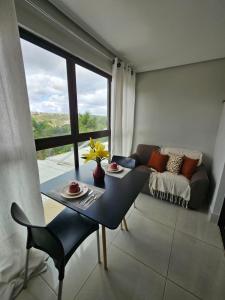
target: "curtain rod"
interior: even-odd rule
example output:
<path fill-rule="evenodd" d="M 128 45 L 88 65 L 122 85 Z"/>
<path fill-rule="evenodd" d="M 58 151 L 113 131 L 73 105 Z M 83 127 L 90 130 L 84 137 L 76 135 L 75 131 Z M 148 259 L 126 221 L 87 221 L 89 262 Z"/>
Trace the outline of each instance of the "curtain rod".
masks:
<path fill-rule="evenodd" d="M 45 11 L 37 5 L 33 3 L 29 0 L 25 0 L 26 3 L 31 6 L 38 11 L 43 15 L 49 19 L 51 21 L 60 27 L 64 30 L 72 35 L 77 38 L 85 44 L 92 48 L 94 50 L 99 53 L 105 57 L 110 60 L 112 60 L 112 57 L 111 57 L 96 47 L 91 44 L 74 32 L 62 24 L 57 20 L 53 17 L 51 16 Z M 60 12 L 61 14 L 61 11 Z"/>
<path fill-rule="evenodd" d="M 119 58 L 118 57 L 117 67 L 120 67 L 122 62 L 124 62 Z M 126 63 L 128 67 L 132 69 L 132 72 L 134 70 L 134 66 L 133 66 L 130 64 L 125 62 L 125 65 Z M 113 65 L 115 62 L 115 57 L 112 62 Z"/>

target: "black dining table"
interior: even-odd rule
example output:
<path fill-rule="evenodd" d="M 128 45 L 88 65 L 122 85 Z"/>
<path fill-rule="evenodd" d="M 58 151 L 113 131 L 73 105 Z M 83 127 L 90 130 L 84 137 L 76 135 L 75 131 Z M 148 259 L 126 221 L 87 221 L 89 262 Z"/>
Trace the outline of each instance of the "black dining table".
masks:
<path fill-rule="evenodd" d="M 146 181 L 149 177 L 148 173 L 141 172 L 136 169 L 133 169 L 126 173 L 124 177 L 120 178 L 106 174 L 103 182 L 95 182 L 92 174 L 96 164 L 91 162 L 79 167 L 79 169 L 74 169 L 47 181 L 41 184 L 41 193 L 65 206 L 70 208 L 102 225 L 102 234 L 103 254 L 104 268 L 107 269 L 106 237 L 105 227 L 114 230 L 120 225 L 129 209 L 142 189 Z M 67 200 L 58 193 L 54 192 L 61 187 L 66 186 L 70 180 L 76 180 L 94 187 L 103 189 L 103 192 L 99 198 L 90 206 L 86 209 L 83 209 L 74 205 L 72 201 Z"/>

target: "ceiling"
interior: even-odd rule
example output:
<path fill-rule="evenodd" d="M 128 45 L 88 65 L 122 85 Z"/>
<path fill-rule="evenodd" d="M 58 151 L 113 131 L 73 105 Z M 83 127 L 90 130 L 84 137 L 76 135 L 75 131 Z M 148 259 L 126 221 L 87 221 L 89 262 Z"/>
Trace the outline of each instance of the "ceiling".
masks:
<path fill-rule="evenodd" d="M 49 0 L 51 2 L 109 49 L 120 57 L 134 65 L 139 72 L 164 68 L 192 63 L 225 57 L 225 0 L 114 0 Z"/>

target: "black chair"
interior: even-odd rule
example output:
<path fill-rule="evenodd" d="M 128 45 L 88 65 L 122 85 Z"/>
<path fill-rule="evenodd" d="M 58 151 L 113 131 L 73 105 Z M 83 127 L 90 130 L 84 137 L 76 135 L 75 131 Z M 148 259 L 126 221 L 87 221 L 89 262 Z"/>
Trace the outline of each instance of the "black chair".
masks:
<path fill-rule="evenodd" d="M 66 208 L 51 221 L 48 225 L 44 227 L 32 225 L 20 207 L 14 202 L 11 207 L 11 215 L 14 220 L 21 225 L 27 227 L 27 242 L 26 246 L 27 250 L 24 280 L 24 288 L 26 288 L 27 283 L 27 279 L 29 256 L 29 251 L 31 247 L 36 248 L 45 252 L 53 259 L 55 266 L 58 270 L 59 274 L 58 277 L 59 281 L 58 296 L 58 300 L 61 300 L 62 294 L 62 290 L 65 268 L 66 265 L 72 255 L 78 247 L 89 235 L 95 231 L 97 232 L 97 239 L 98 261 L 100 263 L 99 229 L 99 225 L 93 221 L 68 208 Z"/>
<path fill-rule="evenodd" d="M 111 162 L 115 162 L 123 167 L 133 169 L 136 167 L 136 163 L 135 159 L 128 157 L 121 156 L 115 155 L 114 155 L 111 160 Z"/>
<path fill-rule="evenodd" d="M 111 160 L 111 162 L 115 162 L 125 168 L 134 169 L 136 167 L 136 163 L 135 159 L 128 157 L 121 156 L 115 155 L 114 155 Z M 128 228 L 125 217 L 124 217 L 123 221 L 125 229 L 126 229 L 127 232 L 128 230 Z M 123 231 L 123 226 L 121 222 L 121 228 Z M 136 207 L 135 205 L 135 201 L 134 203 L 134 207 Z"/>

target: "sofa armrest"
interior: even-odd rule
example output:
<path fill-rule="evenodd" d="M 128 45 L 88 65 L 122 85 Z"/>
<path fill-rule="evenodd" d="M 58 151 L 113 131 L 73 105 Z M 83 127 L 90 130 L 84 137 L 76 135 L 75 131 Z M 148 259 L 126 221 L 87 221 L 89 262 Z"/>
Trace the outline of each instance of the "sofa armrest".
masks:
<path fill-rule="evenodd" d="M 204 164 L 201 164 L 197 169 L 195 173 L 193 175 L 191 179 L 190 184 L 195 184 L 197 181 L 202 180 L 209 181 L 206 168 Z"/>
<path fill-rule="evenodd" d="M 200 208 L 207 199 L 209 187 L 209 181 L 206 168 L 203 163 L 197 169 L 197 170 L 193 175 L 190 181 L 191 194 L 191 198 L 189 204 L 189 208 L 196 209 Z"/>
<path fill-rule="evenodd" d="M 134 153 L 129 156 L 129 157 L 135 160 L 135 166 L 136 166 L 140 165 L 140 161 L 139 157 L 137 153 Z"/>

